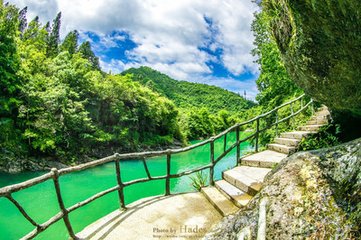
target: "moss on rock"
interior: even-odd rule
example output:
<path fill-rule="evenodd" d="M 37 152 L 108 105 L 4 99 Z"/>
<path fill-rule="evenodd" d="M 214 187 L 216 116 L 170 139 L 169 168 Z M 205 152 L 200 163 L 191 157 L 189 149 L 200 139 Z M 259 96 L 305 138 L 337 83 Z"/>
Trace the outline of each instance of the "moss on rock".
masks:
<path fill-rule="evenodd" d="M 237 239 L 237 233 L 245 227 L 250 226 L 254 238 L 257 231 L 258 212 L 260 200 L 264 197 L 268 197 L 267 218 L 267 239 L 355 239 L 361 236 L 360 225 L 361 176 L 360 172 L 361 164 L 361 138 L 352 142 L 332 148 L 298 153 L 282 161 L 279 166 L 268 175 L 261 191 L 250 203 L 247 208 L 232 216 L 225 218 L 212 232 L 207 235 L 205 239 Z"/>

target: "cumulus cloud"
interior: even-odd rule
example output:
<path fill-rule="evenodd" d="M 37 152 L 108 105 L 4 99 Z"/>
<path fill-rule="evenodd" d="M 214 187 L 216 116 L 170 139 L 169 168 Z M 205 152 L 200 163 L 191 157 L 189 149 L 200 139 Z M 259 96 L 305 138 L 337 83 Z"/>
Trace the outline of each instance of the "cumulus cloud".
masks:
<path fill-rule="evenodd" d="M 126 69 L 125 66 L 124 62 L 120 60 L 112 59 L 108 62 L 104 62 L 101 58 L 100 61 L 100 65 L 102 66 L 102 70 L 108 73 L 110 72 L 114 74 L 116 74 L 120 73 Z"/>
<path fill-rule="evenodd" d="M 134 66 L 146 65 L 168 74 L 177 79 L 192 81 L 210 81 L 212 85 L 224 86 L 233 84 L 240 85 L 239 81 L 229 78 L 216 78 L 210 79 L 213 71 L 208 63 L 213 62 L 220 64 L 231 74 L 236 77 L 247 72 L 257 75 L 258 68 L 250 52 L 253 47 L 253 36 L 250 29 L 253 18 L 253 14 L 257 9 L 257 5 L 250 0 L 246 1 L 232 0 L 131 0 L 36 0 L 10 0 L 10 2 L 15 3 L 20 7 L 29 6 L 29 15 L 33 17 L 38 14 L 42 21 L 52 20 L 58 11 L 62 11 L 62 34 L 76 29 L 82 32 L 93 32 L 102 38 L 94 47 L 100 52 L 105 48 L 115 47 L 120 41 L 124 40 L 122 35 L 114 35 L 109 38 L 109 33 L 114 31 L 127 32 L 130 39 L 137 45 L 126 53 L 127 61 L 118 59 L 106 60 L 101 56 L 101 66 L 106 70 L 118 71 Z"/>
<path fill-rule="evenodd" d="M 257 96 L 258 91 L 255 80 L 254 78 L 243 80 L 244 81 L 237 80 L 233 78 L 220 77 L 208 76 L 207 77 L 201 76 L 203 77 L 195 78 L 193 82 L 203 83 L 220 87 L 236 93 L 238 93 L 243 96 L 246 90 L 247 99 L 251 100 L 255 100 L 256 94 Z"/>

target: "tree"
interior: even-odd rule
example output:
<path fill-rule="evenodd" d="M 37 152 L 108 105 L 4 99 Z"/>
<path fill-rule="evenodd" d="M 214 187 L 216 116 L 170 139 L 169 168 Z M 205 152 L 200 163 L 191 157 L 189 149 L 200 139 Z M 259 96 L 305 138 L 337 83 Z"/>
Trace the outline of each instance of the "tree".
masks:
<path fill-rule="evenodd" d="M 202 108 L 200 109 L 191 109 L 188 113 L 188 124 L 189 138 L 192 139 L 206 138 L 211 136 L 215 134 L 214 123 L 215 122 L 212 116 L 207 108 Z"/>
<path fill-rule="evenodd" d="M 10 5 L 4 6 L 2 3 L 0 6 L 0 116 L 5 116 L 14 118 L 16 116 L 17 106 L 19 102 L 18 93 L 20 85 L 20 80 L 16 74 L 19 68 L 19 59 L 16 42 L 18 25 L 18 11 L 14 6 Z"/>
<path fill-rule="evenodd" d="M 70 32 L 65 38 L 63 42 L 60 47 L 61 51 L 68 51 L 71 55 L 75 53 L 76 53 L 78 46 L 78 38 L 79 36 L 78 31 L 74 30 L 75 31 Z"/>
<path fill-rule="evenodd" d="M 139 69 L 131 68 L 123 72 L 122 75 L 131 74 L 133 80 L 139 82 L 143 85 L 148 86 L 153 90 L 173 101 L 178 108 L 187 108 L 194 107 L 201 108 L 207 106 L 213 115 L 214 114 L 223 109 L 234 113 L 238 113 L 247 109 L 254 105 L 254 103 L 246 100 L 237 94 L 218 87 L 197 83 L 192 83 L 185 81 L 176 80 L 166 75 L 148 67 L 140 67 Z"/>
<path fill-rule="evenodd" d="M 49 36 L 45 26 L 43 28 L 39 22 L 39 18 L 35 17 L 29 24 L 27 28 L 22 35 L 22 40 L 19 44 L 22 48 L 20 52 L 23 55 L 27 53 L 27 51 L 29 55 L 23 58 L 32 58 L 30 55 L 37 55 L 39 58 L 38 54 L 46 54 L 47 48 L 48 36 Z M 41 60 L 43 60 L 43 57 L 37 59 L 37 61 L 34 59 L 38 64 L 36 64 L 40 67 L 42 63 L 41 64 Z M 29 49 L 33 49 L 33 51 L 29 52 L 26 50 L 31 50 Z"/>
<path fill-rule="evenodd" d="M 267 14 L 260 12 L 255 14 L 255 19 L 252 24 L 252 28 L 255 39 L 256 48 L 251 52 L 258 57 L 257 62 L 260 67 L 260 75 L 256 82 L 259 92 L 256 98 L 261 105 L 267 109 L 271 109 L 281 104 L 287 98 L 301 92 L 301 91 L 295 84 L 290 77 L 285 67 L 276 43 L 269 31 L 269 24 L 270 20 Z"/>
<path fill-rule="evenodd" d="M 44 29 L 47 31 L 48 35 L 51 33 L 51 29 L 50 22 L 48 22 L 44 25 Z M 36 17 L 37 19 L 38 21 L 38 17 Z"/>
<path fill-rule="evenodd" d="M 19 30 L 22 34 L 24 32 L 27 27 L 27 20 L 26 16 L 27 12 L 27 7 L 23 8 L 19 13 Z"/>
<path fill-rule="evenodd" d="M 59 48 L 58 50 L 58 46 L 60 42 L 60 36 L 61 18 L 61 12 L 59 12 L 54 20 L 52 25 L 50 34 L 49 34 L 47 50 L 47 56 L 50 57 L 54 57 L 58 54 Z"/>
<path fill-rule="evenodd" d="M 21 131 L 19 130 L 18 115 L 19 106 L 21 103 L 21 81 L 17 73 L 20 65 L 20 61 L 17 48 L 19 23 L 18 18 L 19 16 L 17 8 L 9 4 L 3 5 L 3 1 L 0 1 L 0 163 L 4 160 L 3 153 L 8 157 L 18 158 L 17 153 L 22 152 L 21 135 Z"/>
<path fill-rule="evenodd" d="M 94 69 L 99 70 L 100 70 L 99 59 L 94 53 L 91 48 L 91 45 L 89 41 L 84 41 L 80 46 L 78 52 L 82 54 L 83 57 L 89 61 L 92 65 Z"/>

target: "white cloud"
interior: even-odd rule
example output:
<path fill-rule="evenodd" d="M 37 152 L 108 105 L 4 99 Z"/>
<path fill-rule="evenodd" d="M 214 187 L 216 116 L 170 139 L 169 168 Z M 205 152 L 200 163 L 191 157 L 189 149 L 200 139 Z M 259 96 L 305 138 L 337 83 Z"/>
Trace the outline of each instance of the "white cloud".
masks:
<path fill-rule="evenodd" d="M 221 49 L 223 54 L 219 57 L 220 63 L 229 71 L 236 76 L 250 70 L 257 75 L 258 69 L 250 52 L 253 47 L 253 37 L 250 28 L 254 13 L 257 9 L 257 5 L 250 0 L 172 0 L 85 0 L 9 0 L 21 7 L 28 5 L 30 18 L 38 14 L 42 21 L 52 20 L 58 11 L 62 11 L 62 34 L 75 29 L 81 31 L 89 31 L 97 33 L 102 39 L 97 51 L 105 47 L 116 47 L 116 40 L 122 41 L 122 36 L 109 37 L 109 33 L 115 30 L 127 32 L 132 40 L 137 44 L 136 48 L 128 52 L 127 56 L 135 62 L 125 64 L 117 59 L 109 62 L 101 62 L 102 67 L 106 70 L 126 69 L 131 66 L 147 65 L 168 74 L 177 79 L 192 81 L 211 81 L 207 76 L 211 75 L 211 70 L 206 63 L 211 60 L 216 61 L 213 56 L 199 49 L 207 44 L 210 50 Z M 240 85 L 239 81 L 215 78 L 209 83 L 220 86 L 228 86 L 232 88 L 231 84 Z M 211 33 L 205 20 L 205 16 L 212 21 L 217 33 Z M 209 43 L 204 37 L 214 37 L 213 42 Z"/>
<path fill-rule="evenodd" d="M 9 1 L 4 1 L 7 2 L 12 3 L 21 8 L 28 6 L 28 19 L 31 20 L 35 18 L 37 16 L 41 17 L 42 22 L 52 21 L 55 17 L 56 15 L 59 11 L 58 0 L 39 0 L 35 1 L 27 0 L 7 0 Z"/>
<path fill-rule="evenodd" d="M 247 95 L 247 99 L 251 100 L 255 100 L 256 95 L 258 94 L 258 90 L 255 81 L 255 79 L 251 79 L 243 80 L 242 81 L 231 78 L 216 77 L 210 76 L 206 77 L 201 76 L 193 82 L 205 83 L 206 84 L 217 86 L 242 95 L 243 96 L 245 90 Z"/>
<path fill-rule="evenodd" d="M 126 69 L 125 64 L 120 60 L 113 59 L 109 62 L 105 62 L 100 59 L 100 65 L 102 66 L 102 70 L 108 73 L 110 72 L 114 74 L 116 74 L 120 73 Z"/>

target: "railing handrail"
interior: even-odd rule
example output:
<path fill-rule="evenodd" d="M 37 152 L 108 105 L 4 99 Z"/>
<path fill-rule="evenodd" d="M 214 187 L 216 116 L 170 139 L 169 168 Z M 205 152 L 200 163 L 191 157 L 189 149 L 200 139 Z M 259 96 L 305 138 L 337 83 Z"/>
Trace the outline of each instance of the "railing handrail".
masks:
<path fill-rule="evenodd" d="M 12 202 L 29 222 L 36 227 L 33 231 L 26 235 L 23 239 L 30 239 L 34 237 L 54 223 L 63 219 L 71 238 L 76 239 L 76 235 L 74 233 L 68 217 L 69 213 L 111 192 L 118 191 L 119 199 L 121 208 L 125 208 L 124 195 L 123 189 L 128 186 L 139 183 L 155 180 L 166 180 L 165 192 L 166 196 L 170 194 L 170 179 L 179 177 L 210 168 L 210 184 L 214 185 L 214 167 L 220 160 L 235 148 L 237 147 L 237 163 L 239 163 L 240 153 L 240 144 L 250 139 L 255 138 L 256 142 L 255 147 L 256 153 L 258 150 L 258 144 L 259 134 L 275 125 L 278 129 L 278 124 L 291 118 L 300 113 L 313 103 L 312 98 L 304 107 L 301 100 L 301 110 L 294 112 L 292 106 L 293 103 L 305 97 L 305 94 L 302 95 L 271 110 L 244 122 L 235 124 L 217 135 L 203 141 L 183 148 L 158 151 L 139 152 L 122 154 L 116 153 L 110 156 L 79 165 L 58 170 L 54 168 L 50 172 L 24 182 L 7 186 L 0 188 L 0 197 L 6 197 Z M 108 163 L 115 162 L 117 181 L 117 185 L 113 187 L 98 193 L 83 201 L 77 203 L 70 207 L 66 208 L 63 202 L 60 190 L 60 185 L 58 181 L 60 176 L 70 173 L 80 171 Z M 42 224 L 37 224 L 25 211 L 21 206 L 10 194 L 46 181 L 53 179 L 58 201 L 61 211 L 46 222 Z M 207 144 L 210 143 L 210 163 L 204 166 L 174 174 L 171 174 L 170 167 L 171 155 L 188 151 Z M 147 174 L 147 178 L 138 179 L 123 183 L 121 179 L 119 163 L 120 160 L 131 160 L 133 159 L 142 160 Z M 163 176 L 151 177 L 145 159 L 164 155 L 167 155 L 167 173 Z M 239 139 L 240 127 L 255 122 L 256 120 L 256 131 L 251 135 L 241 140 Z M 216 159 L 214 155 L 214 141 L 224 136 L 224 146 L 222 155 L 221 153 Z M 260 120 L 276 111 L 276 121 L 260 130 Z M 291 104 L 291 115 L 290 115 L 278 121 L 278 110 Z M 236 142 L 227 149 L 226 144 L 226 135 L 232 131 L 236 131 Z"/>

